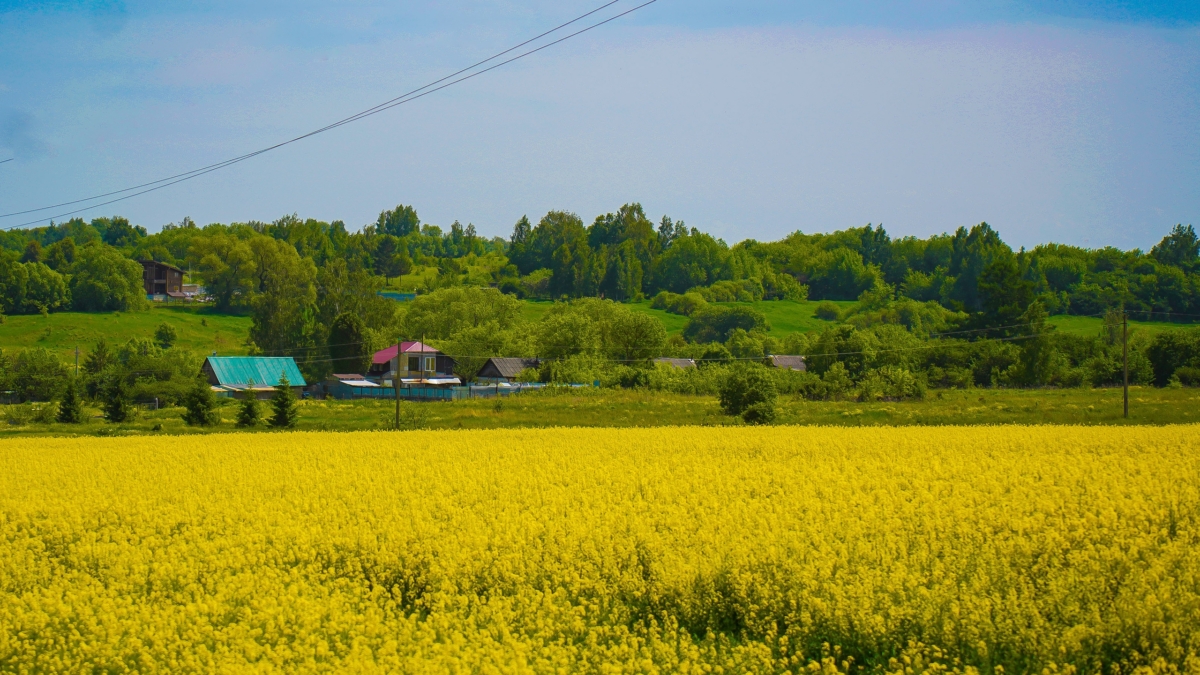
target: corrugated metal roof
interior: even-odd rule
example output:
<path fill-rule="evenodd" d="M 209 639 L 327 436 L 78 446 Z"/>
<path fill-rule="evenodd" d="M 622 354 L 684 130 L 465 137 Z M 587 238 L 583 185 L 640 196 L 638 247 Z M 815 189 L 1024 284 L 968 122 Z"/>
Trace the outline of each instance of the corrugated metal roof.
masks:
<path fill-rule="evenodd" d="M 693 359 L 660 357 L 662 358 L 655 358 L 653 363 L 660 364 L 664 364 L 678 369 L 695 368 L 696 364 Z"/>
<path fill-rule="evenodd" d="M 207 357 L 206 362 L 212 369 L 221 385 L 243 385 L 251 381 L 256 385 L 262 385 L 273 387 L 279 385 L 281 373 L 286 376 L 291 386 L 306 386 L 306 382 L 292 357 L 236 356 L 228 357 Z"/>

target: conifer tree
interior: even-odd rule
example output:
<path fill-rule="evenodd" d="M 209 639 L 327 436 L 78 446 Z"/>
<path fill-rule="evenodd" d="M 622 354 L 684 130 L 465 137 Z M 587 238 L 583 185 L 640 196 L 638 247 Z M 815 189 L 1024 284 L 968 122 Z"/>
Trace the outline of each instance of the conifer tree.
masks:
<path fill-rule="evenodd" d="M 73 377 L 68 380 L 63 397 L 59 404 L 59 408 L 56 420 L 61 423 L 72 424 L 77 424 L 83 421 L 83 415 L 82 402 L 79 395 L 77 379 Z"/>
<path fill-rule="evenodd" d="M 251 386 L 246 391 L 240 405 L 237 421 L 237 427 L 253 427 L 258 425 L 261 419 L 261 414 L 259 402 L 256 394 Z M 253 381 L 249 384 L 253 385 Z"/>
<path fill-rule="evenodd" d="M 220 416 L 216 408 L 216 400 L 208 381 L 202 377 L 198 377 L 193 386 L 184 397 L 185 412 L 182 417 L 186 424 L 190 426 L 217 426 L 220 422 Z"/>
<path fill-rule="evenodd" d="M 103 390 L 103 408 L 104 418 L 111 423 L 121 423 L 130 419 L 132 407 L 124 377 L 120 373 L 112 372 L 108 377 Z"/>
<path fill-rule="evenodd" d="M 298 409 L 295 396 L 292 391 L 290 383 L 286 376 L 281 374 L 280 382 L 272 399 L 273 414 L 270 422 L 271 426 L 279 428 L 290 428 L 295 426 L 298 420 Z"/>

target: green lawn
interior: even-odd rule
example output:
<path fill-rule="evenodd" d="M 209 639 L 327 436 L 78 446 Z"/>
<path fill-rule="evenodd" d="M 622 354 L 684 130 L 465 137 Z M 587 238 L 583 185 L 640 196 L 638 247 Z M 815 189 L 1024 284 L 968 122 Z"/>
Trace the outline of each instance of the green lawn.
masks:
<path fill-rule="evenodd" d="M 1098 335 L 1103 323 L 1103 319 L 1099 317 L 1092 317 L 1068 315 L 1056 315 L 1049 318 L 1049 323 L 1055 326 L 1058 330 L 1083 335 Z M 1194 324 L 1185 324 L 1155 321 L 1138 321 L 1130 320 L 1129 325 L 1131 333 L 1134 329 L 1143 330 L 1152 334 L 1163 330 L 1189 327 Z"/>
<path fill-rule="evenodd" d="M 38 315 L 7 316 L 0 326 L 0 349 L 9 350 L 45 346 L 67 361 L 73 361 L 76 345 L 85 354 L 101 336 L 112 345 L 123 343 L 133 337 L 152 337 L 157 326 L 162 323 L 173 324 L 178 334 L 177 346 L 200 353 L 208 354 L 215 351 L 223 355 L 247 354 L 246 342 L 250 326 L 250 317 L 214 313 L 208 308 L 192 306 L 155 306 L 148 310 L 135 312 L 89 313 L 67 312 Z"/>
<path fill-rule="evenodd" d="M 1014 424 L 1046 424 L 1083 425 L 1140 424 L 1156 425 L 1200 422 L 1200 389 L 1161 389 L 1133 387 L 1130 395 L 1131 418 L 1121 418 L 1121 389 L 1012 390 L 982 389 L 932 391 L 926 400 L 905 402 L 811 402 L 789 396 L 779 399 L 778 423 L 794 425 L 872 426 Z M 469 429 L 529 427 L 618 427 L 739 424 L 737 420 L 721 414 L 715 397 L 682 395 L 636 390 L 591 389 L 587 388 L 525 394 L 509 398 L 402 404 L 402 428 Z M 114 426 L 99 418 L 99 409 L 87 408 L 88 422 L 77 426 L 30 421 L 32 405 L 0 406 L 0 437 L 62 435 L 185 434 L 235 431 L 236 403 L 228 400 L 220 409 L 223 424 L 210 430 L 184 426 L 179 408 L 140 412 L 134 421 Z M 302 401 L 299 430 L 352 430 L 387 429 L 394 421 L 394 401 Z"/>

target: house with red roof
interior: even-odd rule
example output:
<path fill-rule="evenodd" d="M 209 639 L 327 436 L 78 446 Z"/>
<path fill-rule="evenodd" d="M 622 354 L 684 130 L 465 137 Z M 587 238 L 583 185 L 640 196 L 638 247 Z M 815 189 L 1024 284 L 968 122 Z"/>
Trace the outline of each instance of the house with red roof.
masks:
<path fill-rule="evenodd" d="M 454 374 L 455 360 L 435 348 L 417 341 L 412 341 L 390 346 L 374 354 L 368 376 L 379 381 L 386 387 L 391 387 L 398 378 L 400 385 L 457 385 L 462 383 Z"/>

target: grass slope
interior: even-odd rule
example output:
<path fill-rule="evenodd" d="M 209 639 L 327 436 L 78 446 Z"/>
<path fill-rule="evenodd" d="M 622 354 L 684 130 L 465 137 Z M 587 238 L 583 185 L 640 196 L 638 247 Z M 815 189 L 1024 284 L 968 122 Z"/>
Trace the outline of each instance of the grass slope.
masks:
<path fill-rule="evenodd" d="M 167 323 L 174 326 L 178 334 L 178 347 L 205 354 L 215 351 L 223 355 L 245 354 L 250 324 L 250 317 L 219 314 L 205 308 L 180 306 L 170 307 L 156 305 L 151 310 L 136 312 L 89 313 L 72 312 L 54 313 L 47 316 L 35 315 L 8 316 L 0 326 L 0 349 L 8 350 L 39 347 L 47 348 L 67 361 L 73 361 L 76 345 L 85 354 L 98 339 L 103 338 L 111 345 L 121 344 L 132 338 L 151 338 L 158 324 Z"/>

